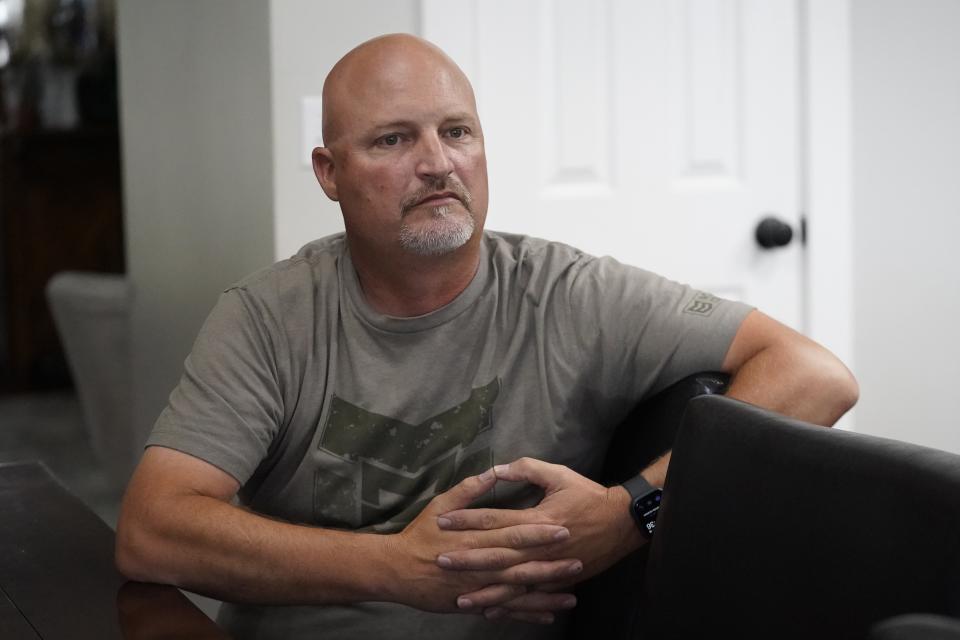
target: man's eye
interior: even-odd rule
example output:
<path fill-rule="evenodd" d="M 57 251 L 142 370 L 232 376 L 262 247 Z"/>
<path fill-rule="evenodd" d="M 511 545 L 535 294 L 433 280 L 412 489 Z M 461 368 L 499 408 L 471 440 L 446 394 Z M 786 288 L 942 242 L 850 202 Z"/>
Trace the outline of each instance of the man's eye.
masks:
<path fill-rule="evenodd" d="M 380 143 L 385 146 L 394 146 L 398 144 L 400 140 L 399 135 L 395 134 L 389 134 L 384 136 L 380 139 Z"/>
<path fill-rule="evenodd" d="M 462 137 L 467 133 L 463 127 L 455 127 L 450 130 L 448 135 L 453 138 L 460 138 Z"/>

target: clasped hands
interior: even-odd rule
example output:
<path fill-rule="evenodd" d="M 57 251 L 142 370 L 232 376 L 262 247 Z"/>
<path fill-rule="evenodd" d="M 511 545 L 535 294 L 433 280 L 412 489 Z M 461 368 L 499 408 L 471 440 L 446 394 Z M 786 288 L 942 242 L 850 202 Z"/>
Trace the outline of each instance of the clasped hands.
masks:
<path fill-rule="evenodd" d="M 426 610 L 450 612 L 481 613 L 490 619 L 504 617 L 537 623 L 552 623 L 556 611 L 572 608 L 577 602 L 569 587 L 604 570 L 643 542 L 628 513 L 629 496 L 622 487 L 604 487 L 566 467 L 530 458 L 522 458 L 507 465 L 499 465 L 478 476 L 469 477 L 434 499 L 397 537 L 401 555 L 412 559 L 412 565 L 407 565 L 398 601 Z M 537 506 L 526 509 L 468 508 L 471 503 L 489 491 L 499 481 L 529 482 L 544 489 L 544 497 Z"/>

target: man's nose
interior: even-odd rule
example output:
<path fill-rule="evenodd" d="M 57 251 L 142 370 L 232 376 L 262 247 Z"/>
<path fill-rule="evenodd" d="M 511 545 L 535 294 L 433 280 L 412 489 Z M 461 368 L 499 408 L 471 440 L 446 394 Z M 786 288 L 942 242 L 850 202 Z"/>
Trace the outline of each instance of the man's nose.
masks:
<path fill-rule="evenodd" d="M 417 151 L 418 153 L 416 171 L 421 178 L 445 178 L 453 172 L 454 166 L 449 154 L 449 150 L 438 135 L 426 135 L 419 138 Z"/>

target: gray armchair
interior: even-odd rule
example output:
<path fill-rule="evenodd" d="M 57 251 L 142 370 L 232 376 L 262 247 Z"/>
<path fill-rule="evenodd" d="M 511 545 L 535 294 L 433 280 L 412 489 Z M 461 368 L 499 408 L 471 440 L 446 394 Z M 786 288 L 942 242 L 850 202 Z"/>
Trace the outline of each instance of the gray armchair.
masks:
<path fill-rule="evenodd" d="M 119 487 L 125 484 L 140 454 L 131 429 L 131 373 L 129 340 L 132 287 L 128 279 L 120 275 L 79 272 L 60 272 L 52 277 L 46 288 L 47 297 L 67 358 L 79 398 L 91 445 L 113 482 Z"/>
<path fill-rule="evenodd" d="M 806 424 L 718 395 L 694 398 L 703 385 L 688 380 L 664 392 L 674 399 L 656 398 L 652 406 L 642 405 L 620 429 L 629 431 L 631 439 L 651 429 L 667 440 L 676 436 L 656 533 L 650 545 L 579 588 L 580 603 L 574 613 L 574 637 L 595 637 L 599 628 L 610 638 L 853 638 L 883 640 L 960 637 L 960 456 L 906 443 Z M 608 459 L 619 469 L 608 481 L 627 472 L 622 439 Z M 652 450 L 637 444 L 635 472 L 646 465 Z M 679 402 L 687 408 L 664 413 L 662 407 Z"/>

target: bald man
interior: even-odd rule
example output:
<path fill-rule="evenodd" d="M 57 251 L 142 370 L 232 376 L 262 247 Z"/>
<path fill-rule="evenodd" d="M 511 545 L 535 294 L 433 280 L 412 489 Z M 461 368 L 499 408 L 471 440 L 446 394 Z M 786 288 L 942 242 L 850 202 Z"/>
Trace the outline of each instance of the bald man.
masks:
<path fill-rule="evenodd" d="M 159 419 L 124 500 L 117 536 L 117 566 L 132 579 L 173 584 L 226 600 L 219 621 L 237 638 L 362 637 L 513 638 L 560 637 L 568 610 L 576 605 L 572 585 L 607 568 L 646 540 L 629 514 L 630 493 L 623 487 L 603 487 L 589 479 L 598 472 L 612 428 L 640 400 L 690 373 L 717 368 L 732 373 L 730 396 L 829 426 L 856 401 L 856 385 L 846 368 L 824 349 L 746 305 L 721 300 L 607 258 L 594 258 L 565 245 L 483 230 L 487 209 L 487 178 L 483 133 L 469 81 L 443 51 L 411 35 L 388 35 L 362 44 L 337 63 L 324 83 L 324 147 L 313 150 L 314 171 L 325 194 L 340 204 L 346 232 L 309 243 L 295 256 L 248 277 L 224 292 L 197 339 L 181 381 Z M 669 460 L 667 455 L 640 475 L 644 484 L 661 487 Z"/>

